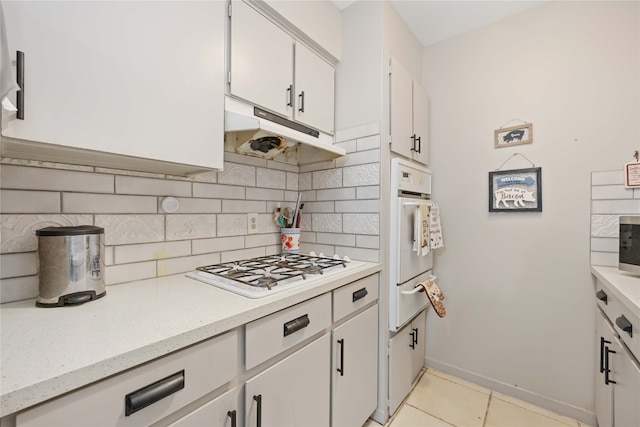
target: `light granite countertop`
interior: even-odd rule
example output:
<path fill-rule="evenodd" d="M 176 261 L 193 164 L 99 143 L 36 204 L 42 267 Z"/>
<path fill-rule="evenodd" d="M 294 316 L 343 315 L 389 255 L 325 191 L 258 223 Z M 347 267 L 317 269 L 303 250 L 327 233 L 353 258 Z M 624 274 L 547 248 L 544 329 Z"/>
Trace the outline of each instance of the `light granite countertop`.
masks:
<path fill-rule="evenodd" d="M 327 292 L 379 271 L 380 264 L 363 263 L 358 266 L 265 298 L 252 299 L 234 294 L 180 275 L 169 276 L 107 287 L 107 296 L 81 305 L 52 308 L 36 308 L 34 299 L 0 305 L 1 338 L 0 347 L 0 391 L 1 397 L 0 416 L 5 416 L 211 337 L 277 311 Z"/>
<path fill-rule="evenodd" d="M 640 277 L 621 271 L 617 268 L 613 267 L 608 267 L 592 266 L 591 269 L 592 274 L 605 285 L 607 285 L 615 295 L 628 310 L 637 317 L 640 318 Z"/>

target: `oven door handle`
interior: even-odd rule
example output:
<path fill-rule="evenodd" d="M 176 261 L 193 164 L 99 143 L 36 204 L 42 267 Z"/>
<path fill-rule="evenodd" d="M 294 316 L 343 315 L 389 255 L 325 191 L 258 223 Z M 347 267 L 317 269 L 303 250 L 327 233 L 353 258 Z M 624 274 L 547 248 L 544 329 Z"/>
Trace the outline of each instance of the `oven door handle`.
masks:
<path fill-rule="evenodd" d="M 422 291 L 423 289 L 421 285 L 419 283 L 413 290 L 409 291 L 402 291 L 400 292 L 404 295 L 412 295 Z M 427 280 L 436 280 L 438 276 L 432 275 L 431 274 Z"/>

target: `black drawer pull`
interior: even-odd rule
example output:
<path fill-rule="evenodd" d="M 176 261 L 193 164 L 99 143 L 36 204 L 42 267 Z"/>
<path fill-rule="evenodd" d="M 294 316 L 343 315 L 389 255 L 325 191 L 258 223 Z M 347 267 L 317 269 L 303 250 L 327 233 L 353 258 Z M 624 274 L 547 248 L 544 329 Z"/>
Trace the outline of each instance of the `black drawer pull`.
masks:
<path fill-rule="evenodd" d="M 336 369 L 340 374 L 340 376 L 344 376 L 344 339 L 340 339 L 336 341 L 340 346 L 340 367 Z"/>
<path fill-rule="evenodd" d="M 600 290 L 596 293 L 596 297 L 600 300 L 604 302 L 606 304 L 608 304 L 608 298 L 607 294 L 602 290 Z"/>
<path fill-rule="evenodd" d="M 633 337 L 632 333 L 632 325 L 627 318 L 623 315 L 616 319 L 616 324 L 619 328 L 628 333 L 630 337 Z"/>
<path fill-rule="evenodd" d="M 24 52 L 20 51 L 17 51 L 16 63 L 17 67 L 17 75 L 16 82 L 20 88 L 16 93 L 16 97 L 17 109 L 16 118 L 20 120 L 24 120 L 24 94 L 25 72 L 24 68 L 25 64 L 24 56 Z"/>
<path fill-rule="evenodd" d="M 605 384 L 607 385 L 612 384 L 616 384 L 616 381 L 612 380 L 610 380 L 609 375 L 611 371 L 609 368 L 609 354 L 616 354 L 616 351 L 610 350 L 608 346 L 605 346 L 605 367 L 604 371 L 605 377 Z"/>
<path fill-rule="evenodd" d="M 368 293 L 367 289 L 365 288 L 363 288 L 354 292 L 353 291 L 352 299 L 353 297 L 352 302 L 355 302 L 360 299 L 365 297 Z"/>
<path fill-rule="evenodd" d="M 416 340 L 415 333 L 416 335 L 415 329 L 412 329 L 410 333 L 411 337 L 410 347 L 413 349 L 415 349 Z"/>
<path fill-rule="evenodd" d="M 600 373 L 604 373 L 604 368 L 605 348 L 605 344 L 611 344 L 611 341 L 605 340 L 605 338 L 601 336 L 600 341 Z"/>
<path fill-rule="evenodd" d="M 231 421 L 231 427 L 237 427 L 237 415 L 236 410 L 231 410 L 233 411 L 228 411 L 227 415 L 230 417 Z"/>
<path fill-rule="evenodd" d="M 125 415 L 128 416 L 184 388 L 185 384 L 185 371 L 183 370 L 174 374 L 129 394 L 125 395 Z"/>
<path fill-rule="evenodd" d="M 256 427 L 261 427 L 262 411 L 262 395 L 261 394 L 257 395 L 253 395 L 253 400 L 256 401 L 257 405 L 256 418 Z"/>
<path fill-rule="evenodd" d="M 309 319 L 308 314 L 306 314 L 298 318 L 288 322 L 284 324 L 284 336 L 287 336 L 293 333 L 306 327 L 311 323 Z"/>

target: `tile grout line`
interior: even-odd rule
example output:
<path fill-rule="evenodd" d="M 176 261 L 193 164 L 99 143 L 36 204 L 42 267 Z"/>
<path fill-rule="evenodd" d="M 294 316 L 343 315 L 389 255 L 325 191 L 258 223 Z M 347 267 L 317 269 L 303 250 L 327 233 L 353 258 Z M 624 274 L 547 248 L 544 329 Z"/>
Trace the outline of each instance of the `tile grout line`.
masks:
<path fill-rule="evenodd" d="M 487 406 L 485 410 L 484 418 L 483 420 L 482 427 L 485 427 L 486 425 L 490 405 L 493 398 L 493 390 L 490 390 L 488 402 L 487 400 Z"/>

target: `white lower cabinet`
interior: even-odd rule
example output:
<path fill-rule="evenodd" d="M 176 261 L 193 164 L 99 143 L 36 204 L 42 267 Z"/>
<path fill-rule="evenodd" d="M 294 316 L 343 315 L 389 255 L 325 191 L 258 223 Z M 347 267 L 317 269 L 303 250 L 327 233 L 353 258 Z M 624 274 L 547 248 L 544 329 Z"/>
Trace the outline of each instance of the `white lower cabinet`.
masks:
<path fill-rule="evenodd" d="M 374 305 L 338 327 L 332 333 L 333 339 L 332 392 L 331 426 L 336 427 L 350 427 L 362 425 L 377 407 L 377 340 L 378 306 Z"/>
<path fill-rule="evenodd" d="M 238 425 L 239 415 L 237 408 L 238 398 L 238 392 L 235 388 L 218 397 L 194 411 L 169 425 L 169 427 L 211 426 L 222 427 L 235 427 Z"/>
<path fill-rule="evenodd" d="M 409 392 L 415 379 L 424 366 L 425 343 L 424 334 L 426 323 L 426 311 L 422 311 L 419 315 L 414 318 L 411 322 L 399 331 L 389 341 L 389 411 L 392 415 L 397 409 Z"/>
<path fill-rule="evenodd" d="M 250 427 L 321 426 L 325 427 L 329 425 L 330 413 L 330 338 L 328 333 L 269 368 L 247 381 L 245 387 L 245 426 Z"/>

